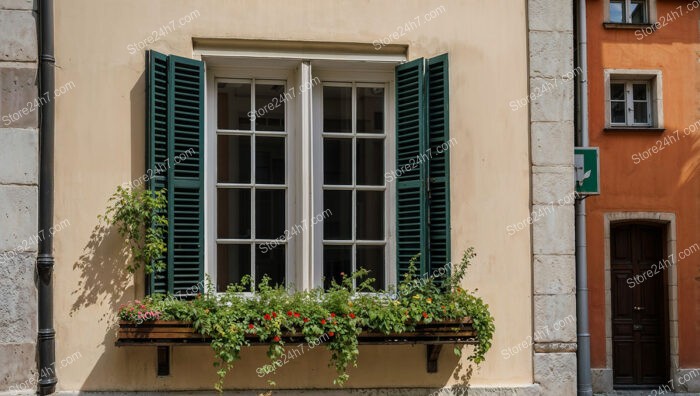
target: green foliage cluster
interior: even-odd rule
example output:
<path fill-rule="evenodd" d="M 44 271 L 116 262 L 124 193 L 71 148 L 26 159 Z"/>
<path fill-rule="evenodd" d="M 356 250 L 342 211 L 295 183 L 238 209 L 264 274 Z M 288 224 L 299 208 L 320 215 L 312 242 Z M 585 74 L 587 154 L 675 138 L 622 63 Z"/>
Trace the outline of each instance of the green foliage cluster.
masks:
<path fill-rule="evenodd" d="M 132 263 L 126 268 L 132 273 L 143 266 L 147 274 L 165 269 L 165 264 L 162 259 L 167 249 L 164 238 L 168 222 L 165 213 L 167 206 L 165 190 L 154 192 L 149 190 L 119 186 L 114 194 L 110 197 L 109 204 L 104 216 L 97 216 L 102 220 L 117 227 L 119 233 L 127 242 L 132 258 Z"/>
<path fill-rule="evenodd" d="M 356 366 L 358 354 L 358 335 L 363 331 L 374 331 L 386 334 L 411 332 L 420 323 L 471 318 L 479 339 L 469 359 L 478 364 L 483 361 L 486 353 L 490 348 L 495 326 L 487 304 L 471 292 L 461 288 L 460 284 L 474 255 L 472 248 L 465 253 L 460 263 L 452 266 L 452 276 L 447 279 L 417 276 L 413 259 L 409 270 L 395 290 L 378 292 L 370 286 L 373 281 L 365 270 L 360 270 L 350 276 L 344 276 L 340 284 L 333 282 L 329 290 L 318 288 L 306 291 L 294 291 L 271 285 L 266 277 L 259 285 L 252 285 L 248 277 L 240 284 L 230 286 L 224 294 L 204 293 L 191 300 L 176 299 L 172 296 L 155 295 L 133 304 L 122 306 L 119 312 L 120 319 L 140 323 L 153 318 L 191 322 L 197 332 L 212 338 L 211 345 L 216 355 L 219 379 L 215 389 L 222 390 L 224 378 L 240 355 L 241 349 L 249 345 L 251 336 L 269 344 L 267 355 L 273 363 L 285 353 L 283 334 L 301 334 L 307 342 L 313 343 L 322 337 L 331 353 L 331 363 L 337 371 L 336 384 L 343 385 L 349 378 L 347 371 L 350 365 Z M 462 349 L 455 348 L 455 353 L 459 355 Z M 266 367 L 277 367 L 273 364 Z"/>

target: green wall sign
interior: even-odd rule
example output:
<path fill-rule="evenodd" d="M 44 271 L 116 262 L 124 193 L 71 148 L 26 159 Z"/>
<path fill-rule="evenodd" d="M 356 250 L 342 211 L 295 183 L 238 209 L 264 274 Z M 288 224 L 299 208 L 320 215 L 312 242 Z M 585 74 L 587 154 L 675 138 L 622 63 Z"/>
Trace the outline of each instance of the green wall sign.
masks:
<path fill-rule="evenodd" d="M 600 195 L 600 176 L 599 147 L 575 147 L 575 191 L 582 195 Z"/>

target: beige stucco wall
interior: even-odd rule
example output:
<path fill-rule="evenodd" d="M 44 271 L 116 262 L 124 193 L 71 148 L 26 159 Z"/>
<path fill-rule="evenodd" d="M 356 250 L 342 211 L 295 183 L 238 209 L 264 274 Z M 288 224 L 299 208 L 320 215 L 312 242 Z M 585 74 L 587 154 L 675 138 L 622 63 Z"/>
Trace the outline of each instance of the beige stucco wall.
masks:
<path fill-rule="evenodd" d="M 460 142 L 451 150 L 453 259 L 459 259 L 463 250 L 474 245 L 479 255 L 467 284 L 487 300 L 495 317 L 497 329 L 493 347 L 482 367 L 472 376 L 471 385 L 508 386 L 532 383 L 532 352 L 530 348 L 504 360 L 501 350 L 525 341 L 532 332 L 531 238 L 529 227 L 510 236 L 505 227 L 527 218 L 530 207 L 528 109 L 512 110 L 508 102 L 527 96 L 526 1 L 503 0 L 407 1 L 363 1 L 101 0 L 63 0 L 56 2 L 57 88 L 72 81 L 76 87 L 56 100 L 56 222 L 68 219 L 71 226 L 56 235 L 55 301 L 59 390 L 209 389 L 216 379 L 209 348 L 175 347 L 170 378 L 155 378 L 155 348 L 115 348 L 114 313 L 120 303 L 142 296 L 142 282 L 125 275 L 118 254 L 120 240 L 112 233 L 96 244 L 90 240 L 108 198 L 117 185 L 139 177 L 145 171 L 145 86 L 143 50 L 131 55 L 126 45 L 144 40 L 156 29 L 197 9 L 201 15 L 150 46 L 158 51 L 192 57 L 192 37 L 371 43 L 394 32 L 396 27 L 444 4 L 446 13 L 392 43 L 408 45 L 408 59 L 450 52 L 450 85 L 451 135 Z M 434 387 L 457 383 L 456 374 L 465 374 L 466 358 L 459 362 L 447 347 L 441 356 L 438 374 L 426 374 L 424 346 L 407 347 L 362 347 L 358 368 L 351 370 L 349 387 Z M 314 350 L 281 369 L 275 379 L 279 388 L 332 388 L 333 371 L 327 367 L 327 351 Z M 266 381 L 257 377 L 254 369 L 265 363 L 264 347 L 245 351 L 226 384 L 233 388 L 267 387 Z M 77 352 L 81 357 L 63 368 L 60 360 Z"/>

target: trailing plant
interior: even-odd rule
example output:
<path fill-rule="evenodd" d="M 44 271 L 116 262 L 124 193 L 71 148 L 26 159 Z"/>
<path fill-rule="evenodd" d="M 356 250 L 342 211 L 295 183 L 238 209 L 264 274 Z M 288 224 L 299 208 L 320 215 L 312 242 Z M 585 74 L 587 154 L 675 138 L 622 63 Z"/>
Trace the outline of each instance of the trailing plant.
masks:
<path fill-rule="evenodd" d="M 133 273 L 142 266 L 147 273 L 165 269 L 165 264 L 161 259 L 167 249 L 166 245 L 163 239 L 168 222 L 164 212 L 167 206 L 165 190 L 155 192 L 148 190 L 119 186 L 116 191 L 109 199 L 109 204 L 104 216 L 97 216 L 109 224 L 115 225 L 119 233 L 126 241 L 132 257 L 132 263 L 127 266 L 127 270 Z"/>
<path fill-rule="evenodd" d="M 320 288 L 296 292 L 277 285 L 271 285 L 267 276 L 256 286 L 247 275 L 240 284 L 231 285 L 223 294 L 204 293 L 191 300 L 178 299 L 173 296 L 155 295 L 120 308 L 119 319 L 134 322 L 148 320 L 142 312 L 157 312 L 159 319 L 191 322 L 197 332 L 212 339 L 211 344 L 216 356 L 219 379 L 215 387 L 222 392 L 224 378 L 238 359 L 242 348 L 250 345 L 250 338 L 269 343 L 267 355 L 272 363 L 263 370 L 266 375 L 277 370 L 282 364 L 275 364 L 285 353 L 283 334 L 301 334 L 308 344 L 324 343 L 331 353 L 331 364 L 337 373 L 334 383 L 342 386 L 349 378 L 347 371 L 350 366 L 356 366 L 358 354 L 358 337 L 362 331 L 380 332 L 385 334 L 412 332 L 417 324 L 470 318 L 477 333 L 477 343 L 469 359 L 477 364 L 481 363 L 490 347 L 495 327 L 487 305 L 482 300 L 460 286 L 471 261 L 475 256 L 471 248 L 464 253 L 460 263 L 451 266 L 451 277 L 418 276 L 414 260 L 396 289 L 388 292 L 374 290 L 370 285 L 375 281 L 369 277 L 368 271 L 362 269 L 348 276 L 341 274 L 340 284 L 333 281 L 327 290 Z M 454 353 L 461 356 L 461 348 L 454 348 Z M 214 290 L 210 284 L 207 290 Z"/>

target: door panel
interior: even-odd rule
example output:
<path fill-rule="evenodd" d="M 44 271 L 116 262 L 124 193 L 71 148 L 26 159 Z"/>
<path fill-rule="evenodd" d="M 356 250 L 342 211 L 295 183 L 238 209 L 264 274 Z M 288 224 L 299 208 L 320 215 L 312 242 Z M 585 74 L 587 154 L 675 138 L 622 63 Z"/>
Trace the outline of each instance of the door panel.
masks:
<path fill-rule="evenodd" d="M 656 226 L 640 224 L 615 225 L 611 229 L 611 288 L 613 355 L 613 373 L 615 386 L 619 387 L 650 386 L 665 383 L 668 376 L 668 361 L 666 328 L 666 298 L 667 294 L 664 269 L 660 265 L 664 257 L 662 228 Z"/>

